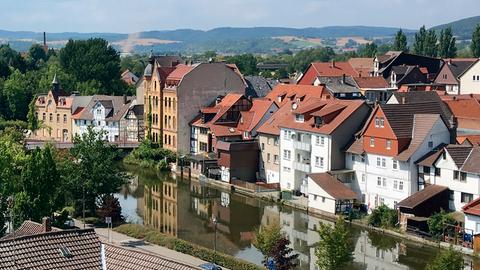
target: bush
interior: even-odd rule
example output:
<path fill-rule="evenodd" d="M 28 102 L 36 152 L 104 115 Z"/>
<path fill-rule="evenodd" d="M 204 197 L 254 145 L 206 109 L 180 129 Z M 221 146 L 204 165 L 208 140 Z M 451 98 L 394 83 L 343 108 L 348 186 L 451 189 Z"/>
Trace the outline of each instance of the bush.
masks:
<path fill-rule="evenodd" d="M 176 161 L 176 154 L 170 150 L 161 148 L 156 144 L 150 143 L 152 142 L 148 140 L 144 140 L 137 149 L 133 150 L 124 160 L 125 163 L 130 164 L 138 165 L 143 168 L 156 168 L 160 170 L 170 170 L 168 164 Z"/>
<path fill-rule="evenodd" d="M 213 250 L 196 245 L 180 239 L 168 236 L 157 231 L 137 224 L 124 224 L 114 229 L 115 231 L 129 236 L 135 238 L 143 239 L 147 242 L 161 246 L 196 257 L 205 261 L 211 262 L 215 261 L 216 264 L 232 270 L 259 270 L 263 268 L 251 263 L 241 260 L 229 255 L 218 252 L 215 253 Z"/>
<path fill-rule="evenodd" d="M 368 219 L 368 224 L 374 226 L 374 227 L 391 228 L 397 227 L 398 221 L 398 213 L 396 210 L 388 208 L 387 206 L 383 205 L 381 205 L 372 211 L 372 212 Z"/>
<path fill-rule="evenodd" d="M 451 232 L 455 229 L 453 227 L 456 223 L 455 219 L 450 215 L 451 214 L 446 213 L 442 208 L 441 211 L 437 213 L 434 214 L 428 218 L 427 222 L 429 229 L 430 234 L 435 237 L 438 237 L 444 234 L 445 230 L 445 229 L 450 228 Z M 448 225 L 454 225 L 452 226 L 446 226 Z"/>

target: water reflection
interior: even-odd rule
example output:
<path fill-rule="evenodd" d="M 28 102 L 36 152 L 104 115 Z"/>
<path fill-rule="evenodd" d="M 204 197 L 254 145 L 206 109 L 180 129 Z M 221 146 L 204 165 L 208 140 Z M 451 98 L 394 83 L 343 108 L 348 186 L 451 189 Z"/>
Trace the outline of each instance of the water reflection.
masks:
<path fill-rule="evenodd" d="M 262 225 L 280 224 L 282 231 L 291 242 L 295 252 L 299 253 L 299 269 L 317 269 L 315 251 L 315 246 L 319 239 L 316 229 L 319 223 L 333 223 L 308 215 L 302 211 L 298 211 L 235 194 L 230 194 L 202 184 L 196 180 L 188 181 L 167 175 L 160 175 L 147 171 L 138 171 L 129 167 L 129 171 L 138 176 L 133 184 L 123 188 L 117 196 L 120 200 L 123 212 L 129 221 L 140 223 L 153 227 L 166 234 L 193 242 L 213 249 L 214 230 L 211 221 L 212 216 L 216 217 L 218 221 L 217 249 L 225 253 L 230 254 L 257 264 L 261 264 L 262 254 L 251 244 L 255 229 Z M 424 269 L 427 262 L 437 254 L 437 249 L 422 246 L 392 238 L 388 236 L 361 230 L 352 226 L 351 232 L 354 249 L 354 262 L 346 269 L 370 269 L 374 270 L 391 269 Z"/>

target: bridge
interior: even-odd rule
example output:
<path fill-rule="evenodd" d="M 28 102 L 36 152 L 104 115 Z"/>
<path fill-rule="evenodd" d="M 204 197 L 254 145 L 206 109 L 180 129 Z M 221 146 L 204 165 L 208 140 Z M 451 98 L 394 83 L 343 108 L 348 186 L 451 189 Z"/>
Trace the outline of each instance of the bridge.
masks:
<path fill-rule="evenodd" d="M 37 140 L 36 140 L 26 140 L 25 143 L 25 147 L 30 150 L 38 148 L 43 148 L 46 144 L 50 144 L 54 146 L 55 148 L 60 149 L 69 149 L 73 147 L 75 143 L 69 142 L 45 141 Z M 138 147 L 140 143 L 138 142 L 108 142 L 109 144 L 114 145 L 118 148 L 121 149 L 134 149 Z"/>

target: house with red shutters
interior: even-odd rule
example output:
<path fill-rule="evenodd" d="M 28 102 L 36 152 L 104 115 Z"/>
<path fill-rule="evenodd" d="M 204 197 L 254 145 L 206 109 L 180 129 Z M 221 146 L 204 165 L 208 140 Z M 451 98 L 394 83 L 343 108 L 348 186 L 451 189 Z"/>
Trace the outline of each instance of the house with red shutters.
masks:
<path fill-rule="evenodd" d="M 419 190 L 418 175 L 415 162 L 437 146 L 450 143 L 451 138 L 449 120 L 439 102 L 425 102 L 423 103 L 399 104 L 384 104 L 376 106 L 358 137 L 347 149 L 346 160 L 346 175 L 342 176 L 351 180 L 352 186 L 356 192 L 361 194 L 362 201 L 372 209 L 384 204 L 393 209 L 396 204 Z"/>

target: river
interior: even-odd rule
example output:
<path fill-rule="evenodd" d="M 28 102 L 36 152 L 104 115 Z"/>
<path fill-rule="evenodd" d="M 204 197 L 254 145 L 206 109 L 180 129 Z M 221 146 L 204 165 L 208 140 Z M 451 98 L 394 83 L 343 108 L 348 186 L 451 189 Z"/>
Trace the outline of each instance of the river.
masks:
<path fill-rule="evenodd" d="M 316 228 L 320 222 L 332 223 L 310 215 L 305 212 L 244 196 L 226 192 L 201 184 L 195 180 L 183 180 L 176 176 L 128 166 L 124 166 L 125 170 L 134 176 L 131 184 L 123 186 L 121 190 L 116 196 L 120 200 L 123 215 L 128 222 L 151 226 L 166 234 L 176 237 L 213 249 L 214 245 L 214 229 L 210 219 L 214 214 L 218 219 L 217 231 L 217 250 L 260 265 L 263 255 L 251 244 L 255 229 L 262 225 L 280 224 L 283 233 L 288 237 L 295 252 L 299 254 L 299 265 L 297 269 L 308 269 L 317 270 L 314 248 L 319 238 Z M 437 255 L 438 249 L 354 227 L 350 228 L 354 247 L 354 262 L 344 269 L 366 269 L 379 270 L 402 269 L 424 269 L 426 264 Z"/>

